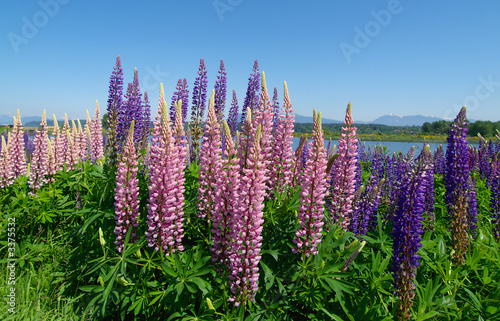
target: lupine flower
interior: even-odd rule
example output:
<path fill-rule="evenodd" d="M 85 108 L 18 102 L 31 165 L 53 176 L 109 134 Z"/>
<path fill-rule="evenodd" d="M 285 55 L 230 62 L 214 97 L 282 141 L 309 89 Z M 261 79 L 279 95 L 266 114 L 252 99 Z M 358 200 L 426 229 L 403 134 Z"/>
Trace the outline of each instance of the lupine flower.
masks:
<path fill-rule="evenodd" d="M 477 185 L 475 177 L 469 176 L 467 195 L 467 208 L 468 228 L 468 232 L 474 239 L 476 235 L 477 223 L 477 216 L 478 212 L 477 207 Z"/>
<path fill-rule="evenodd" d="M 176 145 L 172 132 L 171 125 L 163 92 L 163 85 L 160 83 L 160 98 L 158 112 L 154 125 L 151 152 L 150 180 L 148 210 L 148 229 L 146 233 L 146 238 L 148 242 L 148 246 L 154 247 L 157 252 L 160 248 L 165 255 L 184 249 L 181 242 L 183 237 L 184 173 L 185 165 L 184 160 L 186 152 L 186 147 Z M 179 120 L 182 118 L 180 107 L 176 116 Z"/>
<path fill-rule="evenodd" d="M 178 81 L 176 87 L 176 91 L 174 91 L 171 101 L 170 109 L 169 114 L 171 119 L 175 119 L 176 107 L 176 105 L 177 101 L 182 100 L 182 89 L 183 83 L 182 79 L 178 79 Z"/>
<path fill-rule="evenodd" d="M 468 152 L 468 143 L 466 139 L 468 122 L 465 115 L 466 110 L 464 105 L 451 126 L 447 140 L 448 144 L 446 154 L 446 168 L 444 181 L 446 189 L 445 199 L 447 207 L 451 220 L 451 229 L 453 237 L 454 262 L 459 264 L 463 263 L 465 254 L 468 248 L 468 243 L 467 232 L 469 227 L 467 212 L 467 197 L 469 173 Z"/>
<path fill-rule="evenodd" d="M 246 304 L 249 300 L 254 301 L 256 293 L 258 289 L 259 270 L 258 265 L 261 258 L 260 253 L 261 249 L 263 217 L 265 186 L 265 166 L 263 162 L 263 155 L 260 148 L 259 139 L 261 130 L 259 126 L 253 136 L 255 137 L 249 151 L 247 162 L 247 167 L 241 169 L 243 173 L 240 179 L 237 204 L 239 208 L 236 209 L 238 214 L 231 226 L 233 230 L 233 238 L 230 261 L 230 268 L 231 274 L 229 278 L 231 290 L 233 295 L 229 301 L 234 301 L 236 306 L 240 304 Z"/>
<path fill-rule="evenodd" d="M 118 236 L 115 242 L 117 246 L 117 252 L 122 253 L 127 232 L 131 229 L 130 239 L 131 243 L 136 241 L 136 231 L 138 224 L 137 220 L 139 216 L 139 191 L 137 174 L 138 168 L 138 158 L 134 144 L 134 120 L 132 120 L 128 135 L 126 140 L 118 167 L 116 179 L 115 198 L 115 215 L 116 225 L 114 233 Z"/>
<path fill-rule="evenodd" d="M 225 68 L 223 60 L 220 60 L 220 69 L 217 76 L 215 86 L 215 91 L 214 106 L 218 121 L 220 122 L 224 115 L 224 112 L 226 100 L 227 74 Z"/>
<path fill-rule="evenodd" d="M 203 141 L 200 153 L 199 160 L 200 167 L 199 174 L 199 183 L 200 183 L 198 196 L 199 204 L 199 209 L 198 216 L 202 218 L 207 217 L 207 221 L 210 222 L 211 216 L 214 212 L 215 204 L 215 195 L 218 191 L 215 189 L 216 183 L 219 178 L 221 167 L 222 152 L 221 143 L 220 126 L 214 106 L 214 92 L 213 90 L 209 102 L 209 106 L 207 120 L 205 125 Z"/>
<path fill-rule="evenodd" d="M 107 139 L 106 146 L 106 151 L 108 163 L 112 166 L 115 166 L 117 162 L 118 152 L 117 128 L 120 111 L 122 107 L 123 85 L 123 71 L 121 64 L 120 56 L 117 56 L 116 63 L 110 79 L 109 91 L 107 105 L 107 131 L 106 135 Z"/>
<path fill-rule="evenodd" d="M 11 137 L 9 141 L 9 155 L 13 171 L 14 177 L 22 176 L 27 174 L 27 168 L 25 152 L 25 145 L 23 136 L 24 132 L 22 126 L 19 110 L 18 108 L 17 113 L 17 117 L 14 117 L 14 125 L 11 133 Z"/>
<path fill-rule="evenodd" d="M 80 159 L 79 156 L 79 150 L 76 145 L 73 137 L 69 130 L 67 131 L 66 132 L 66 140 L 68 144 L 67 150 L 65 154 L 65 161 L 66 167 L 68 171 L 71 170 L 75 169 Z"/>
<path fill-rule="evenodd" d="M 406 174 L 410 171 L 412 166 L 414 163 L 414 157 L 415 145 L 410 150 L 404 157 L 401 151 L 394 163 L 393 161 L 393 179 L 394 183 L 393 188 L 390 199 L 390 204 L 387 215 L 387 219 L 392 219 L 395 213 L 399 203 L 399 197 L 401 196 L 402 190 L 403 179 Z"/>
<path fill-rule="evenodd" d="M 417 268 L 420 264 L 420 258 L 418 255 L 418 249 L 421 245 L 422 223 L 427 182 L 426 177 L 429 173 L 427 171 L 429 165 L 430 155 L 430 149 L 428 144 L 421 153 L 429 154 L 429 156 L 421 157 L 411 170 L 404 175 L 401 187 L 401 194 L 398 200 L 398 205 L 394 219 L 393 232 L 393 265 L 392 269 L 394 281 L 394 285 L 399 298 L 399 309 L 398 313 L 401 319 L 409 319 L 411 315 L 410 309 L 413 303 L 412 301 L 415 295 L 415 286 L 414 282 L 416 274 Z"/>
<path fill-rule="evenodd" d="M 272 102 L 273 112 L 272 111 L 273 117 L 273 133 L 274 133 L 277 127 L 280 116 L 279 113 L 280 113 L 278 95 L 277 89 L 278 88 L 274 87 L 274 90 Z M 329 148 L 328 146 L 327 151 L 328 153 Z"/>
<path fill-rule="evenodd" d="M 79 119 L 77 119 L 78 128 L 76 132 L 76 136 L 74 136 L 74 141 L 79 143 L 75 143 L 75 146 L 78 146 L 78 158 L 82 160 L 91 159 L 90 153 L 91 147 L 90 131 L 90 127 L 91 121 L 85 124 L 85 132 L 82 128 L 81 123 Z M 87 117 L 90 118 L 90 116 Z"/>
<path fill-rule="evenodd" d="M 241 120 L 240 122 L 243 124 L 245 123 L 247 115 L 247 108 L 250 108 L 251 111 L 254 112 L 254 108 L 259 105 L 259 90 L 261 86 L 260 77 L 259 67 L 257 59 L 255 60 L 253 68 L 249 78 L 247 90 L 244 102 L 242 109 Z"/>
<path fill-rule="evenodd" d="M 253 127 L 251 119 L 252 119 L 252 111 L 247 108 L 246 117 L 247 117 L 241 134 L 238 138 L 238 132 L 237 134 L 238 154 L 240 169 L 247 168 L 247 161 L 252 143 L 253 143 L 252 138 Z"/>
<path fill-rule="evenodd" d="M 94 116 L 91 122 L 90 128 L 91 136 L 91 142 L 90 155 L 91 159 L 96 160 L 104 158 L 103 144 L 102 133 L 101 121 L 99 107 L 97 100 L 96 101 L 96 107 Z M 142 122 L 142 118 L 140 121 Z"/>
<path fill-rule="evenodd" d="M 238 106 L 238 102 L 235 90 L 233 88 L 233 93 L 231 106 L 228 117 L 228 121 L 227 122 L 230 129 L 231 136 L 235 137 L 237 128 L 238 122 L 237 120 L 239 108 Z"/>
<path fill-rule="evenodd" d="M 151 110 L 150 103 L 148 99 L 148 95 L 147 92 L 144 92 L 143 109 L 144 113 L 143 115 L 144 117 L 142 122 L 143 124 L 142 128 L 141 141 L 141 148 L 146 148 L 148 145 L 149 136 L 150 132 L 151 114 Z"/>
<path fill-rule="evenodd" d="M 0 188 L 7 187 L 11 185 L 15 181 L 15 177 L 12 166 L 7 144 L 3 135 L 1 137 L 1 144 L 2 148 L 0 154 Z"/>
<path fill-rule="evenodd" d="M 212 239 L 213 245 L 211 249 L 212 252 L 213 262 L 217 264 L 218 269 L 227 269 L 229 264 L 229 259 L 232 241 L 231 237 L 233 229 L 237 228 L 236 223 L 238 219 L 237 213 L 238 205 L 234 200 L 238 200 L 239 178 L 239 160 L 237 156 L 237 151 L 233 142 L 228 124 L 223 119 L 224 130 L 226 139 L 225 141 L 224 156 L 221 160 L 221 167 L 220 174 L 215 182 L 215 188 L 216 192 L 214 197 L 215 209 L 212 216 Z"/>
<path fill-rule="evenodd" d="M 64 164 L 64 160 L 63 147 L 64 149 L 63 142 L 61 132 L 60 132 L 57 120 L 55 115 L 53 113 L 54 129 L 52 134 L 53 136 L 53 149 L 54 159 L 55 171 L 60 171 Z"/>
<path fill-rule="evenodd" d="M 309 144 L 309 152 L 301 184 L 300 202 L 298 216 L 300 227 L 296 232 L 296 236 L 293 242 L 295 245 L 293 252 L 302 254 L 302 259 L 304 262 L 308 256 L 317 254 L 317 246 L 321 241 L 324 211 L 325 198 L 327 194 L 326 151 L 324 147 L 324 142 L 321 124 L 321 112 L 317 116 L 314 109 L 313 118 L 313 140 Z"/>
<path fill-rule="evenodd" d="M 293 179 L 292 183 L 294 187 L 297 185 L 302 174 L 304 166 L 303 167 L 302 160 L 305 151 L 307 147 L 307 140 L 306 136 L 301 136 L 299 143 L 299 146 L 296 148 L 295 153 L 293 160 L 293 169 L 292 171 L 293 175 Z"/>
<path fill-rule="evenodd" d="M 193 90 L 191 124 L 190 123 L 191 129 L 191 161 L 196 161 L 198 158 L 200 142 L 199 141 L 201 137 L 202 133 L 201 124 L 203 122 L 203 118 L 206 100 L 207 82 L 207 73 L 203 57 L 202 59 L 201 57 L 198 75 L 196 78 Z"/>
<path fill-rule="evenodd" d="M 36 130 L 33 134 L 33 138 L 30 138 L 30 134 L 28 130 L 26 130 L 24 135 L 24 139 L 26 151 L 26 159 L 27 163 L 30 163 L 32 159 L 32 157 L 34 150 L 34 139 L 36 135 Z"/>
<path fill-rule="evenodd" d="M 57 171 L 57 166 L 55 158 L 54 150 L 50 141 L 49 139 L 47 142 L 47 149 L 48 147 L 47 154 L 48 164 L 47 177 L 47 181 L 50 183 L 54 182 L 54 177 Z"/>
<path fill-rule="evenodd" d="M 385 179 L 381 179 L 373 186 L 371 186 L 369 190 L 364 188 L 355 192 L 353 199 L 353 210 L 351 214 L 352 219 L 349 228 L 349 230 L 359 235 L 366 235 L 371 225 L 373 228 L 373 222 L 377 220 L 375 215 L 379 205 L 383 186 L 386 181 Z M 356 195 L 359 191 L 358 199 L 356 199 Z"/>
<path fill-rule="evenodd" d="M 492 178 L 490 187 L 491 189 L 490 207 L 492 220 L 492 230 L 495 238 L 498 243 L 500 240 L 500 161 L 495 154 L 492 161 Z"/>
<path fill-rule="evenodd" d="M 33 155 L 33 159 L 32 163 L 29 177 L 28 182 L 30 189 L 30 195 L 36 196 L 36 191 L 43 185 L 47 182 L 48 165 L 47 144 L 48 138 L 46 118 L 46 114 L 45 109 L 42 116 L 41 124 L 40 122 L 41 129 L 37 130 L 37 134 L 34 142 L 35 148 Z"/>
<path fill-rule="evenodd" d="M 349 228 L 353 210 L 352 204 L 355 192 L 355 188 L 356 182 L 355 178 L 356 174 L 357 152 L 358 141 L 356 132 L 357 128 L 353 126 L 353 122 L 351 108 L 351 103 L 348 103 L 344 124 L 339 142 L 338 150 L 339 156 L 335 161 L 334 175 L 335 180 L 332 184 L 331 193 L 330 220 L 335 219 L 339 220 L 341 226 L 346 232 Z"/>
<path fill-rule="evenodd" d="M 434 157 L 434 165 L 435 173 L 439 175 L 443 175 L 444 173 L 445 166 L 445 162 L 443 146 L 441 145 L 439 145 L 435 152 Z"/>
<path fill-rule="evenodd" d="M 276 129 L 274 135 L 272 154 L 272 158 L 270 170 L 270 186 L 272 190 L 277 190 L 282 193 L 285 187 L 291 185 L 293 177 L 293 158 L 292 141 L 294 129 L 294 118 L 292 106 L 289 96 L 286 82 L 284 82 L 284 102 L 282 110 L 283 114 L 279 115 L 279 117 L 276 121 Z"/>

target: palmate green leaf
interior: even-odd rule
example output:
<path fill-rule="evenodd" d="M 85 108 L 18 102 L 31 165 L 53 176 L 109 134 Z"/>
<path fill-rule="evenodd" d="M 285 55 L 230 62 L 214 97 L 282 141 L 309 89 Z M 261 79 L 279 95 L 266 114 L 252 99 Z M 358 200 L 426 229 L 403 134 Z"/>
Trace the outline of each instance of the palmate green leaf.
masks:
<path fill-rule="evenodd" d="M 259 263 L 262 267 L 262 269 L 264 272 L 264 276 L 265 286 L 266 290 L 269 290 L 273 285 L 275 278 L 270 268 L 261 260 Z"/>
<path fill-rule="evenodd" d="M 187 280 L 197 285 L 198 288 L 202 291 L 202 295 L 204 296 L 208 294 L 208 293 L 211 288 L 210 283 L 209 283 L 202 279 L 198 277 L 192 277 Z"/>
<path fill-rule="evenodd" d="M 174 278 L 178 277 L 178 274 L 168 265 L 168 261 L 166 261 L 161 264 L 161 266 L 163 271 L 167 274 Z"/>

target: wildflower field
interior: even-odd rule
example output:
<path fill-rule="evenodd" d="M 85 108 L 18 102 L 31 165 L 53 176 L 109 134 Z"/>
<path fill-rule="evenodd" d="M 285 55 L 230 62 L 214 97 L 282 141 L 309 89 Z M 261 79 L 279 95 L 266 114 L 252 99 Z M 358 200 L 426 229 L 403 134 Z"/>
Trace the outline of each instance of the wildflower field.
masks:
<path fill-rule="evenodd" d="M 111 76 L 105 121 L 97 103 L 93 117 L 88 114 L 86 123 L 68 121 L 48 127 L 45 112 L 34 135 L 23 129 L 19 110 L 12 128 L 2 134 L 0 157 L 0 295 L 0 320 L 500 320 L 500 159 L 500 137 L 481 138 L 478 150 L 466 143 L 468 123 L 464 106 L 449 127 L 448 146 L 432 151 L 427 144 L 419 144 L 408 153 L 384 154 L 383 149 L 366 150 L 358 138 L 349 103 L 338 146 L 325 145 L 320 114 L 313 110 L 313 132 L 293 151 L 294 115 L 286 82 L 281 100 L 276 86 L 269 97 L 265 76 L 255 61 L 241 109 L 234 89 L 226 118 L 226 72 L 222 60 L 213 92 L 207 90 L 207 71 L 202 58 L 190 98 L 187 79 L 180 79 L 169 105 L 160 84 L 159 103 L 152 128 L 148 92 L 141 93 L 137 69 L 124 93 L 122 63 L 118 56 Z"/>

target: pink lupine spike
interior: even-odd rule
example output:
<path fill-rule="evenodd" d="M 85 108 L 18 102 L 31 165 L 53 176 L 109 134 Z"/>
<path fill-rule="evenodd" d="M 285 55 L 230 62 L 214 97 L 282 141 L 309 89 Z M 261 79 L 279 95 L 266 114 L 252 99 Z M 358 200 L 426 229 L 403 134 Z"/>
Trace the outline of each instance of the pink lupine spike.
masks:
<path fill-rule="evenodd" d="M 212 253 L 212 259 L 218 269 L 225 269 L 224 275 L 227 275 L 232 241 L 231 235 L 233 230 L 237 228 L 237 216 L 238 205 L 234 200 L 238 200 L 239 176 L 239 161 L 233 140 L 232 140 L 230 128 L 225 120 L 223 120 L 225 139 L 224 157 L 221 160 L 222 165 L 218 179 L 215 182 L 215 210 L 212 217 L 212 239 L 213 245 L 211 249 Z"/>
<path fill-rule="evenodd" d="M 8 151 L 9 147 L 5 140 L 5 138 L 2 134 L 1 139 L 2 148 L 0 156 L 0 188 L 7 187 L 13 183 L 15 178 L 11 161 L 11 158 Z M 11 141 L 9 138 L 9 142 Z"/>
<path fill-rule="evenodd" d="M 138 158 L 134 144 L 133 136 L 134 134 L 134 120 L 132 120 L 129 131 L 117 170 L 115 194 L 115 215 L 116 225 L 114 233 L 118 236 L 115 242 L 117 246 L 117 252 L 122 253 L 127 232 L 132 228 L 130 239 L 131 244 L 137 240 L 136 229 L 138 225 L 137 219 L 139 218 L 139 191 L 137 174 L 138 168 Z"/>
<path fill-rule="evenodd" d="M 330 214 L 329 220 L 336 219 L 340 221 L 340 226 L 347 231 L 349 227 L 353 210 L 353 204 L 356 182 L 356 170 L 358 161 L 357 154 L 358 139 L 356 132 L 357 128 L 352 126 L 353 122 L 351 109 L 351 102 L 347 106 L 344 124 L 339 142 L 338 150 L 339 156 L 335 161 L 334 170 L 334 174 L 335 180 L 332 185 L 331 197 Z"/>
<path fill-rule="evenodd" d="M 220 132 L 220 127 L 214 107 L 214 89 L 212 92 L 209 102 L 208 115 L 204 130 L 204 135 L 199 157 L 200 170 L 199 171 L 199 194 L 198 198 L 199 202 L 199 209 L 198 216 L 202 218 L 207 217 L 207 221 L 210 223 L 212 213 L 214 212 L 214 199 L 216 192 L 215 185 L 220 175 L 222 154 L 222 142 Z"/>
<path fill-rule="evenodd" d="M 284 82 L 284 103 L 282 109 L 283 114 L 280 115 L 276 126 L 275 137 L 273 141 L 273 146 L 272 150 L 273 154 L 270 170 L 270 185 L 272 190 L 276 190 L 280 192 L 284 191 L 285 187 L 291 184 L 293 177 L 293 158 L 292 141 L 294 129 L 294 119 L 293 110 L 291 105 L 286 82 Z"/>
<path fill-rule="evenodd" d="M 183 237 L 184 174 L 185 164 L 182 160 L 186 153 L 186 146 L 175 146 L 175 140 L 172 134 L 171 124 L 166 103 L 164 100 L 162 106 L 158 108 L 161 115 L 161 123 L 157 117 L 153 133 L 153 137 L 151 149 L 151 158 L 148 215 L 148 229 L 146 233 L 146 238 L 148 242 L 148 246 L 153 247 L 157 250 L 161 249 L 165 255 L 171 254 L 177 250 L 181 251 L 184 249 L 181 242 Z"/>
<path fill-rule="evenodd" d="M 237 132 L 237 137 L 238 155 L 240 162 L 240 169 L 247 168 L 247 161 L 251 144 L 252 144 L 252 134 L 253 130 L 252 119 L 252 113 L 251 109 L 247 106 L 246 120 L 243 129 L 242 133 Z"/>
<path fill-rule="evenodd" d="M 230 268 L 231 274 L 229 278 L 231 289 L 233 296 L 229 299 L 235 302 L 236 305 L 245 304 L 249 301 L 253 301 L 258 288 L 259 269 L 258 266 L 261 258 L 260 254 L 262 237 L 263 214 L 265 189 L 265 168 L 264 157 L 260 145 L 261 126 L 259 125 L 254 134 L 254 139 L 249 150 L 247 162 L 247 167 L 242 169 L 243 173 L 241 177 L 238 191 L 237 208 L 237 216 L 232 223 L 232 236 L 233 240 L 232 244 L 230 262 Z"/>
<path fill-rule="evenodd" d="M 11 134 L 11 139 L 9 139 L 9 155 L 13 173 L 14 177 L 22 176 L 27 174 L 27 165 L 25 152 L 24 139 L 24 132 L 22 126 L 19 110 L 18 108 L 17 113 L 17 117 L 14 117 L 14 125 Z"/>
<path fill-rule="evenodd" d="M 302 261 L 311 255 L 317 254 L 317 246 L 321 241 L 323 221 L 324 203 L 324 199 L 327 194 L 326 169 L 327 164 L 326 157 L 326 152 L 321 125 L 321 112 L 317 116 L 314 109 L 313 116 L 314 121 L 313 128 L 313 140 L 309 144 L 309 151 L 301 183 L 301 194 L 298 216 L 300 227 L 296 232 L 294 253 L 302 253 Z"/>
<path fill-rule="evenodd" d="M 65 154 L 65 161 L 67 171 L 75 169 L 79 161 L 79 152 L 74 142 L 74 140 L 69 130 L 67 131 L 66 132 L 66 140 L 68 143 L 67 150 Z"/>
<path fill-rule="evenodd" d="M 78 151 L 78 155 L 79 159 L 89 158 L 90 156 L 89 152 L 90 148 L 90 131 L 88 127 L 89 126 L 85 126 L 85 131 L 82 127 L 81 123 L 79 119 L 77 119 L 78 128 L 77 133 L 77 137 L 75 137 L 75 141 L 78 141 L 79 150 Z"/>
<path fill-rule="evenodd" d="M 30 195 L 36 196 L 36 191 L 43 185 L 47 182 L 48 165 L 47 144 L 48 140 L 48 136 L 46 118 L 46 111 L 44 110 L 42 117 L 41 124 L 40 122 L 41 129 L 37 131 L 37 134 L 34 141 L 35 151 L 34 149 L 31 170 L 28 182 L 30 189 Z"/>
<path fill-rule="evenodd" d="M 57 165 L 56 163 L 54 151 L 50 140 L 48 140 L 47 143 L 47 154 L 48 164 L 48 168 L 47 175 L 49 184 L 50 183 L 54 182 L 54 177 L 56 173 L 57 169 Z"/>
<path fill-rule="evenodd" d="M 100 114 L 98 101 L 96 99 L 96 104 L 95 113 L 92 120 L 90 124 L 91 137 L 91 141 L 90 156 L 93 162 L 98 160 L 104 158 L 103 138 L 102 131 L 101 119 Z M 87 113 L 88 116 L 88 110 Z"/>

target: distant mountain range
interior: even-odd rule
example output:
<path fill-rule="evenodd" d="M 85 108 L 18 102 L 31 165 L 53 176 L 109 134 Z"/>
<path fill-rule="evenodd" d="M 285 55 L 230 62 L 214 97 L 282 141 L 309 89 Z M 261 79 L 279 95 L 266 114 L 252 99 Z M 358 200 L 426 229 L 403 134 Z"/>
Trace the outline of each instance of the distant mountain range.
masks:
<path fill-rule="evenodd" d="M 422 126 L 426 122 L 433 122 L 438 121 L 443 119 L 438 117 L 417 115 L 409 116 L 402 116 L 390 114 L 379 117 L 372 122 L 355 121 L 355 124 L 377 124 L 391 126 Z M 311 117 L 295 114 L 295 122 L 300 123 L 313 123 L 313 118 Z M 343 123 L 343 121 L 336 120 L 324 118 L 322 118 L 322 124 L 334 124 Z"/>
<path fill-rule="evenodd" d="M 438 117 L 417 115 L 409 116 L 402 116 L 390 114 L 379 117 L 373 121 L 369 122 L 355 121 L 355 124 L 378 124 L 392 126 L 422 126 L 426 122 L 435 122 L 443 119 Z M 23 125 L 37 126 L 40 122 L 42 116 L 31 116 L 27 117 L 21 117 Z M 295 114 L 295 122 L 300 123 L 312 123 L 313 119 L 312 117 Z M 13 124 L 13 118 L 6 115 L 0 115 L 0 124 Z M 335 124 L 344 123 L 342 121 L 324 118 L 322 118 L 322 124 Z"/>

